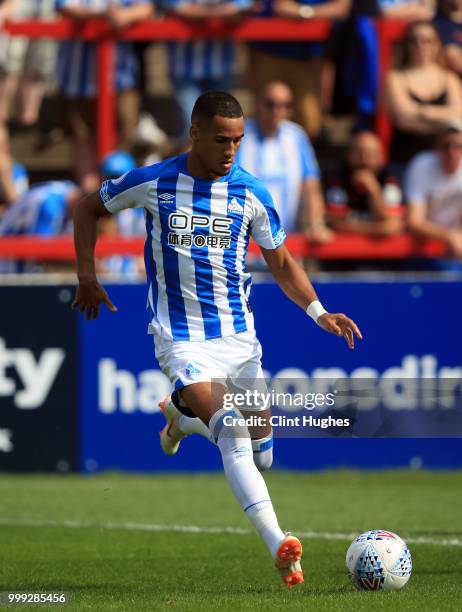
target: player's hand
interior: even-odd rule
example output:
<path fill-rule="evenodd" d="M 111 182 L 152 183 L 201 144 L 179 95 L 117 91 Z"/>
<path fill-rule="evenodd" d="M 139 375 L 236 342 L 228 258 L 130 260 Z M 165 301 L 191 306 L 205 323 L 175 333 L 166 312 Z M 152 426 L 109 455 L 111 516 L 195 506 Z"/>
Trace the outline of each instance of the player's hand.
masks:
<path fill-rule="evenodd" d="M 325 330 L 338 336 L 343 336 L 345 339 L 350 349 L 354 349 L 354 338 L 355 334 L 359 339 L 362 339 L 362 335 L 355 322 L 344 314 L 340 313 L 330 314 L 332 313 L 325 313 L 318 318 L 317 323 Z"/>
<path fill-rule="evenodd" d="M 77 289 L 75 298 L 72 304 L 72 309 L 78 309 L 81 313 L 85 312 L 85 316 L 86 320 L 97 319 L 99 315 L 99 311 L 102 301 L 111 312 L 116 312 L 117 308 L 111 301 L 105 289 L 95 280 L 80 281 Z"/>

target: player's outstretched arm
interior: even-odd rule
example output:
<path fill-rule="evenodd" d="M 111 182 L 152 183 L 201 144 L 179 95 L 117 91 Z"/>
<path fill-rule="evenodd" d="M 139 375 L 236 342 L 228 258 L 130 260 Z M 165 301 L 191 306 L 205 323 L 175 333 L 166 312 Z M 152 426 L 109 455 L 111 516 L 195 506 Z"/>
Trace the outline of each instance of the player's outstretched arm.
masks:
<path fill-rule="evenodd" d="M 319 299 L 306 273 L 290 254 L 284 244 L 276 249 L 269 250 L 261 248 L 262 253 L 273 276 L 287 296 L 309 314 L 313 316 L 308 307 Z M 316 318 L 317 323 L 326 331 L 344 337 L 350 349 L 354 349 L 354 335 L 362 339 L 361 333 L 354 321 L 342 313 L 330 313 L 324 312 Z"/>
<path fill-rule="evenodd" d="M 98 282 L 95 269 L 94 253 L 97 236 L 97 221 L 101 217 L 109 214 L 101 201 L 97 192 L 84 197 L 78 204 L 74 215 L 74 241 L 77 260 L 77 267 L 78 285 L 75 298 L 71 308 L 78 309 L 86 314 L 86 320 L 98 318 L 101 301 L 105 303 L 108 309 L 114 312 L 118 310 L 110 299 L 104 288 Z"/>

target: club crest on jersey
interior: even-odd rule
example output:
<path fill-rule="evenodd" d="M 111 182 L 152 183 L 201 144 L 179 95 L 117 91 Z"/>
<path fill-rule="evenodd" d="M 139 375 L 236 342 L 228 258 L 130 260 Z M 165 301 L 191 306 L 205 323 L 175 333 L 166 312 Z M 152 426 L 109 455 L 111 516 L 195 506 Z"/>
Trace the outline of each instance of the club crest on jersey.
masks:
<path fill-rule="evenodd" d="M 228 214 L 232 212 L 242 215 L 244 214 L 244 207 L 238 202 L 236 198 L 232 198 L 230 202 L 229 201 L 227 210 Z"/>
<path fill-rule="evenodd" d="M 189 361 L 185 369 L 185 373 L 188 378 L 193 378 L 201 374 L 201 370 L 190 362 Z"/>

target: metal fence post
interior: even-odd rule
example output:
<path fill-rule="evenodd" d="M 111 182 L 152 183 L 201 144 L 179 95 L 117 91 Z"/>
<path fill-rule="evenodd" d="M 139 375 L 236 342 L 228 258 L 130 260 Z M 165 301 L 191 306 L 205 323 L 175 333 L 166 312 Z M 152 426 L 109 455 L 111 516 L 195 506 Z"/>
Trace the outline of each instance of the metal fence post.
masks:
<path fill-rule="evenodd" d="M 115 64 L 116 42 L 110 35 L 107 35 L 96 42 L 97 46 L 97 76 L 98 86 L 97 109 L 98 126 L 97 131 L 97 143 L 98 156 L 100 160 L 106 155 L 115 149 L 116 135 L 116 110 L 115 112 L 116 98 L 114 85 L 115 79 Z"/>

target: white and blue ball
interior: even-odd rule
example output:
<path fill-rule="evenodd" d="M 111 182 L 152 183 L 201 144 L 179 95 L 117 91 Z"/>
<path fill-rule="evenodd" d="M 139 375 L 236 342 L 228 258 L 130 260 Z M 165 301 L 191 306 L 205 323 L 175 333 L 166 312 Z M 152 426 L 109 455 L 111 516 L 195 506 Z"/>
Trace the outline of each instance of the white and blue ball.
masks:
<path fill-rule="evenodd" d="M 349 547 L 346 556 L 346 563 L 349 576 L 354 586 L 363 590 L 394 590 L 401 589 L 408 581 L 412 572 L 412 561 L 411 554 L 406 544 L 397 534 L 383 530 L 372 530 L 362 534 L 356 538 Z"/>

